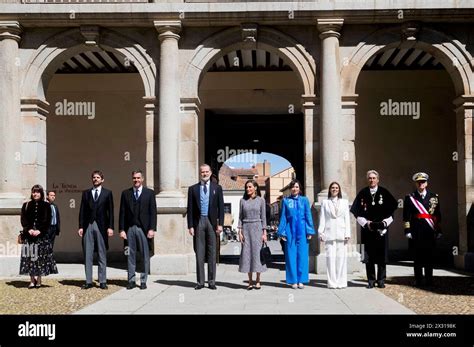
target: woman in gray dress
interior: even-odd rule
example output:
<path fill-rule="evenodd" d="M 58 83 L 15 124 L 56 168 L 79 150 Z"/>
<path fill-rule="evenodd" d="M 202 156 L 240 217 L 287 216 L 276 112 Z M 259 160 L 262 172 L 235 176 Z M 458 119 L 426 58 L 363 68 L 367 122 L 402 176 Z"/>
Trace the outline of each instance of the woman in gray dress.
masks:
<path fill-rule="evenodd" d="M 245 191 L 244 196 L 240 201 L 239 223 L 238 226 L 241 243 L 241 253 L 239 265 L 239 272 L 248 273 L 248 277 L 249 281 L 247 289 L 248 290 L 261 288 L 260 279 L 260 273 L 267 270 L 266 266 L 261 264 L 260 257 L 260 251 L 263 242 L 267 241 L 266 228 L 266 215 L 265 211 L 266 207 L 264 199 L 260 197 L 260 192 L 258 184 L 255 180 L 248 180 L 245 184 Z M 256 272 L 256 282 L 254 286 L 252 277 L 253 272 Z"/>

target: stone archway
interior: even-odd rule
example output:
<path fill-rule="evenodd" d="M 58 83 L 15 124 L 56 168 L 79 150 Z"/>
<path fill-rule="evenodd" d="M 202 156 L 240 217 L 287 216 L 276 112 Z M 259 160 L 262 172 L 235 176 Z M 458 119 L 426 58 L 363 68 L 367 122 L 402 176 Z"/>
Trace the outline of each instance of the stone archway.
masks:
<path fill-rule="evenodd" d="M 343 111 L 351 120 L 354 127 L 351 131 L 352 136 L 351 141 L 355 141 L 355 108 L 357 104 L 356 87 L 361 70 L 369 59 L 379 52 L 393 48 L 415 48 L 429 53 L 433 56 L 444 66 L 452 81 L 457 97 L 453 102 L 456 111 L 458 153 L 459 159 L 457 164 L 458 190 L 457 202 L 459 233 L 459 255 L 455 255 L 456 267 L 465 268 L 465 255 L 468 250 L 467 223 L 466 216 L 472 204 L 474 185 L 472 173 L 472 150 L 473 138 L 471 129 L 472 125 L 474 92 L 474 80 L 473 76 L 474 60 L 463 44 L 458 40 L 430 27 L 421 27 L 416 23 L 406 23 L 405 25 L 376 31 L 363 40 L 353 51 L 345 63 L 341 73 L 341 82 Z M 355 188 L 356 180 L 355 173 L 352 177 L 352 184 Z"/>
<path fill-rule="evenodd" d="M 304 165 L 305 175 L 305 187 L 310 199 L 314 199 L 315 179 L 319 173 L 318 153 L 313 153 L 313 148 L 319 148 L 315 135 L 313 124 L 314 118 L 317 114 L 315 99 L 316 64 L 313 58 L 299 42 L 284 33 L 270 27 L 261 27 L 251 24 L 244 24 L 240 27 L 234 27 L 219 32 L 204 40 L 196 49 L 185 71 L 183 79 L 186 83 L 181 85 L 181 102 L 183 114 L 183 122 L 188 128 L 191 123 L 194 130 L 193 135 L 185 140 L 192 144 L 195 150 L 193 162 L 188 163 L 193 172 L 192 176 L 182 178 L 182 182 L 192 182 L 197 180 L 198 156 L 198 140 L 197 136 L 199 108 L 200 104 L 199 95 L 199 86 L 205 73 L 215 61 L 228 53 L 238 49 L 260 49 L 277 55 L 289 65 L 301 83 L 303 91 L 301 102 L 301 111 L 304 115 L 305 131 L 305 161 Z"/>
<path fill-rule="evenodd" d="M 124 56 L 130 64 L 134 64 L 143 82 L 146 119 L 146 166 L 147 186 L 154 189 L 154 144 L 153 133 L 155 118 L 155 89 L 157 72 L 154 60 L 140 43 L 128 37 L 111 30 L 103 28 L 86 26 L 61 32 L 46 40 L 33 54 L 27 65 L 21 84 L 21 111 L 24 133 L 37 135 L 33 138 L 23 138 L 23 143 L 28 142 L 31 148 L 35 149 L 34 161 L 23 163 L 24 170 L 23 179 L 23 187 L 28 187 L 35 183 L 40 183 L 46 186 L 46 162 L 40 158 L 46 158 L 46 126 L 45 121 L 48 113 L 47 108 L 48 104 L 45 99 L 45 93 L 53 75 L 62 63 L 66 60 L 81 52 L 98 50 L 115 51 Z M 34 175 L 27 174 L 33 170 Z M 29 170 L 24 169 L 28 166 Z"/>

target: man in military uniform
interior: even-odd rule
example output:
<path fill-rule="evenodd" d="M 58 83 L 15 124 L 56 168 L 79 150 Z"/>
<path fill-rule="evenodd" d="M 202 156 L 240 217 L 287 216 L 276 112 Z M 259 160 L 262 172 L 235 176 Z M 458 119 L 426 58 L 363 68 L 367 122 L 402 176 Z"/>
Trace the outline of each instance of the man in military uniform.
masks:
<path fill-rule="evenodd" d="M 403 215 L 405 235 L 409 240 L 409 247 L 414 257 L 415 286 L 423 286 L 423 266 L 425 270 L 425 284 L 429 286 L 433 285 L 433 255 L 435 248 L 437 238 L 441 237 L 440 223 L 441 219 L 439 200 L 438 195 L 427 190 L 429 175 L 423 172 L 418 172 L 412 178 L 416 186 L 416 190 L 405 197 Z"/>
<path fill-rule="evenodd" d="M 361 190 L 356 197 L 351 208 L 351 212 L 356 218 L 358 223 L 361 227 L 361 241 L 364 246 L 362 262 L 366 263 L 366 269 L 368 281 L 367 288 L 373 288 L 376 280 L 375 269 L 375 264 L 378 264 L 377 279 L 377 285 L 381 288 L 385 288 L 386 268 L 386 264 L 388 261 L 388 239 L 387 230 L 389 226 L 393 221 L 393 213 L 397 209 L 398 205 L 396 200 L 388 190 L 382 187 L 378 186 L 379 180 L 379 176 L 378 172 L 374 170 L 367 171 L 367 178 L 369 186 Z"/>

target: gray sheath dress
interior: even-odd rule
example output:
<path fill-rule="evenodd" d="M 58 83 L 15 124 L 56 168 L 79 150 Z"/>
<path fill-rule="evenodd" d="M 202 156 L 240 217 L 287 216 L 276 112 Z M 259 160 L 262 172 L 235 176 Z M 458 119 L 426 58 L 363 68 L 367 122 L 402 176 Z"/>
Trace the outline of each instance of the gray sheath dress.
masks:
<path fill-rule="evenodd" d="M 242 198 L 240 201 L 239 224 L 239 228 L 242 227 L 242 231 L 245 241 L 242 245 L 239 266 L 239 272 L 247 273 L 252 272 L 265 272 L 267 269 L 266 265 L 262 265 L 260 259 L 260 250 L 262 246 L 262 238 L 263 230 L 266 226 L 265 202 L 263 198 L 257 196 L 255 199 L 250 198 L 246 200 Z"/>

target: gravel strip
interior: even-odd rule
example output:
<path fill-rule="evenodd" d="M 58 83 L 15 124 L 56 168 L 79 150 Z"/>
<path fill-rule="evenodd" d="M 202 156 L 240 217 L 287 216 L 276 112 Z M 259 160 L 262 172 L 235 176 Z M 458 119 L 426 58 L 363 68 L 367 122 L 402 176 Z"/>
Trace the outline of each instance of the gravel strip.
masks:
<path fill-rule="evenodd" d="M 406 307 L 419 314 L 474 314 L 474 277 L 464 277 L 434 276 L 434 287 L 429 287 L 417 288 L 413 286 L 414 277 L 389 277 L 386 281 L 386 288 L 378 290 Z"/>
<path fill-rule="evenodd" d="M 98 287 L 98 283 L 94 283 L 96 287 L 86 290 L 80 288 L 85 283 L 83 279 L 54 279 L 42 278 L 42 288 L 28 289 L 29 282 L 29 278 L 23 279 L 0 280 L 0 314 L 70 314 L 107 296 L 125 287 L 127 283 L 126 280 L 108 280 L 108 290 L 103 290 Z"/>

